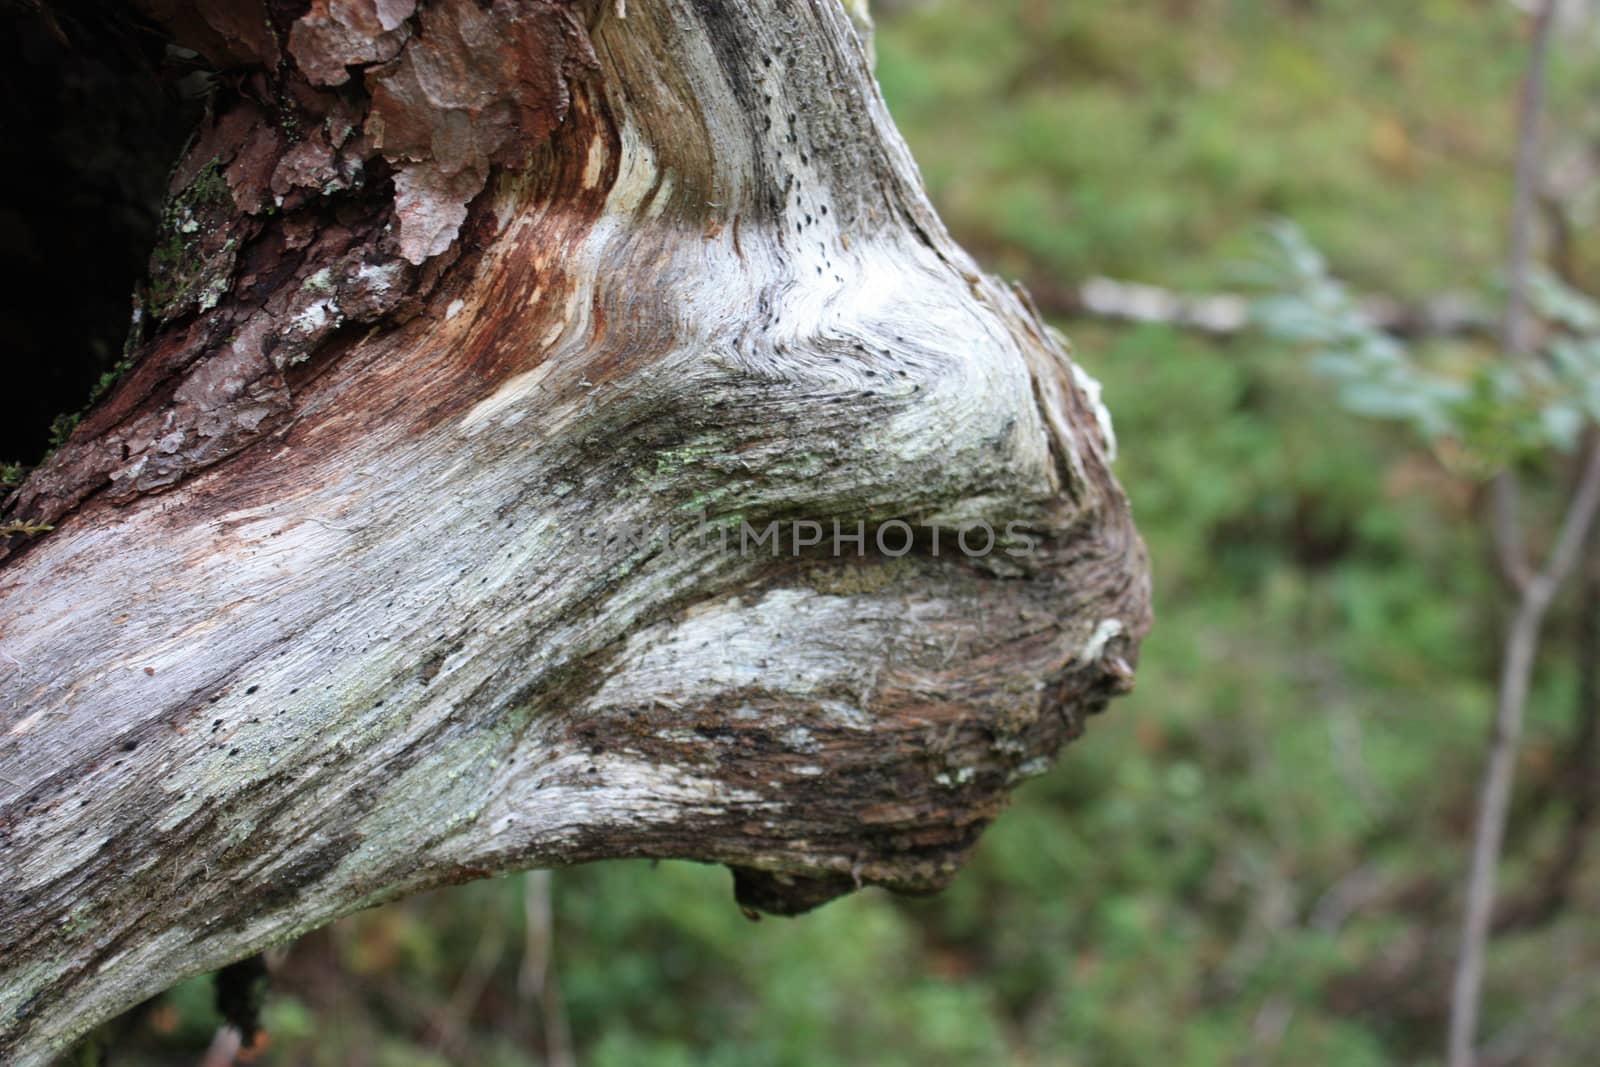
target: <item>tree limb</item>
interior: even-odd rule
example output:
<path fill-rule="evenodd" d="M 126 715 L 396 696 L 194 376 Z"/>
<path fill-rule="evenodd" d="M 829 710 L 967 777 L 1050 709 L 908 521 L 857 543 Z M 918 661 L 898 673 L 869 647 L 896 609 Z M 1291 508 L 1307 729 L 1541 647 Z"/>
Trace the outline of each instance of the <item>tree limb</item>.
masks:
<path fill-rule="evenodd" d="M 1544 616 L 1588 532 L 1600 494 L 1600 448 L 1591 437 L 1580 482 L 1553 550 L 1540 573 L 1532 577 L 1515 510 L 1515 472 L 1501 471 L 1492 488 L 1492 528 L 1500 567 L 1517 588 L 1519 599 L 1503 649 L 1499 693 L 1475 827 L 1458 961 L 1453 979 L 1447 1041 L 1448 1067 L 1473 1067 L 1487 946 L 1493 916 L 1496 874 L 1503 843 L 1527 696 Z M 1532 42 L 1521 89 L 1503 346 L 1508 359 L 1527 359 L 1531 349 L 1532 318 L 1527 305 L 1542 113 L 1555 12 L 1555 0 L 1543 0 L 1534 19 Z"/>
<path fill-rule="evenodd" d="M 657 0 L 620 10 L 609 3 L 317 0 L 299 17 L 245 0 L 151 0 L 168 31 L 223 72 L 209 118 L 178 167 L 136 366 L 7 504 L 11 517 L 55 526 L 0 565 L 0 982 L 0 1060 L 38 1065 L 88 1027 L 169 985 L 394 896 L 503 871 L 628 855 L 728 864 L 744 906 L 792 914 L 866 884 L 924 893 L 946 884 L 1017 782 L 1039 771 L 1130 678 L 1149 615 L 1148 575 L 1087 380 L 1011 290 L 981 273 L 945 233 L 879 97 L 856 33 L 836 0 Z"/>

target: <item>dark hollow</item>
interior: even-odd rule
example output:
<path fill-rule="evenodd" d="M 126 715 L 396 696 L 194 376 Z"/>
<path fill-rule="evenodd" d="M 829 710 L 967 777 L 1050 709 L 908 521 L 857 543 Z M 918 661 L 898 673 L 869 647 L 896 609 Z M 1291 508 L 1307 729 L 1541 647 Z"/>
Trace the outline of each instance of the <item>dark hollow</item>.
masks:
<path fill-rule="evenodd" d="M 5 417 L 0 419 L 0 463 L 36 463 L 49 448 L 53 421 L 83 410 L 97 381 L 120 360 L 130 324 L 133 292 L 142 279 L 157 230 L 167 176 L 203 106 L 195 90 L 201 77 L 168 51 L 164 37 L 115 0 L 0 0 L 0 251 L 8 267 L 5 299 L 0 304 L 0 336 L 4 342 Z"/>

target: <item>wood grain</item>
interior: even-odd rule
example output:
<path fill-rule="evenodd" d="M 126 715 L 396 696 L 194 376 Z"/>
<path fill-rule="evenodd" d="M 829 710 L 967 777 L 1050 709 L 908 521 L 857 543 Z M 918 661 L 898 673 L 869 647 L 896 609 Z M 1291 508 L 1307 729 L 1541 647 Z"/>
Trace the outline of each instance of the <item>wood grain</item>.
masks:
<path fill-rule="evenodd" d="M 150 314 L 137 366 L 7 504 L 7 517 L 53 524 L 49 536 L 10 544 L 0 577 L 0 1059 L 39 1064 L 90 1026 L 173 983 L 397 895 L 497 872 L 620 856 L 676 857 L 730 865 L 746 906 L 794 913 L 865 884 L 923 893 L 945 885 L 1018 780 L 1037 773 L 1111 696 L 1126 690 L 1149 615 L 1147 562 L 1109 463 L 1108 421 L 1087 380 L 1018 294 L 980 271 L 945 233 L 877 93 L 860 40 L 837 0 L 640 0 L 620 5 L 320 0 L 296 24 L 231 0 L 197 0 L 161 10 L 170 29 L 228 72 L 211 119 L 174 175 L 181 283 Z M 475 67 L 448 44 L 490 31 L 506 50 Z M 979 523 L 1018 534 L 986 554 L 961 550 L 983 542 Z M 775 522 L 780 541 L 740 546 Z"/>

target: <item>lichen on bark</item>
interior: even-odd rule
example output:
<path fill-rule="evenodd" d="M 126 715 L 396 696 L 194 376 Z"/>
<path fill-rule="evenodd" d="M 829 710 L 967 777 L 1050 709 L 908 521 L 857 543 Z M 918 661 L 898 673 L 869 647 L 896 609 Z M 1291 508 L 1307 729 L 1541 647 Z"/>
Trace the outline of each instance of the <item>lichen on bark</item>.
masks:
<path fill-rule="evenodd" d="M 416 10 L 328 0 L 294 14 L 233 0 L 151 0 L 172 30 L 221 72 L 213 109 L 174 174 L 173 193 L 225 183 L 232 213 L 195 232 L 238 241 L 220 298 L 163 304 L 128 371 L 56 455 L 15 492 L 6 518 L 58 527 L 0 564 L 0 861 L 17 891 L 0 898 L 0 1057 L 36 1064 L 87 1026 L 161 988 L 392 896 L 505 870 L 628 855 L 725 863 L 746 906 L 791 914 L 867 884 L 924 893 L 946 884 L 1010 794 L 1130 681 L 1149 611 L 1146 560 L 1109 464 L 1110 439 L 1068 356 L 1015 291 L 980 271 L 941 227 L 871 80 L 860 37 L 836 0 L 655 0 L 630 6 L 433 0 Z M 814 546 L 759 554 L 621 536 L 701 514 L 714 530 L 800 521 L 869 529 L 1019 523 L 1037 550 L 1019 559 L 971 558 L 936 534 L 839 560 Z"/>

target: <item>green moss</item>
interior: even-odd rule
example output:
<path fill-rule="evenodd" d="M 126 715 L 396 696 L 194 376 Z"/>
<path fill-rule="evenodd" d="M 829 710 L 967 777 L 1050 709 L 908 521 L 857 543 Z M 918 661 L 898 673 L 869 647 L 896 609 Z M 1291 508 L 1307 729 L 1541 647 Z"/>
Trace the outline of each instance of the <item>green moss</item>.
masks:
<path fill-rule="evenodd" d="M 88 404 L 93 404 L 107 394 L 111 389 L 132 367 L 134 361 L 131 356 L 124 356 L 98 378 L 91 390 Z"/>
<path fill-rule="evenodd" d="M 147 294 L 152 306 L 158 310 L 167 306 L 182 290 L 178 283 L 179 269 L 186 252 L 186 244 L 178 233 L 173 232 L 151 252 L 150 279 Z"/>
<path fill-rule="evenodd" d="M 174 198 L 174 203 L 181 205 L 185 203 L 197 208 L 207 206 L 226 206 L 231 210 L 233 203 L 230 190 L 218 160 L 214 158 L 206 164 L 185 189 Z"/>
<path fill-rule="evenodd" d="M 53 526 L 47 524 L 22 521 L 13 521 L 0 524 L 0 538 L 8 538 L 16 536 L 31 537 L 40 536 L 52 530 Z"/>
<path fill-rule="evenodd" d="M 192 310 L 204 311 L 216 305 L 230 280 L 239 242 L 232 235 L 219 239 L 222 230 L 235 216 L 235 204 L 218 160 L 212 159 L 165 207 L 159 239 L 150 259 L 149 280 L 146 292 L 151 313 L 160 319 L 170 319 Z"/>
<path fill-rule="evenodd" d="M 49 443 L 51 450 L 61 447 L 68 439 L 81 421 L 81 413 L 76 412 L 57 416 L 53 421 L 50 428 Z"/>

